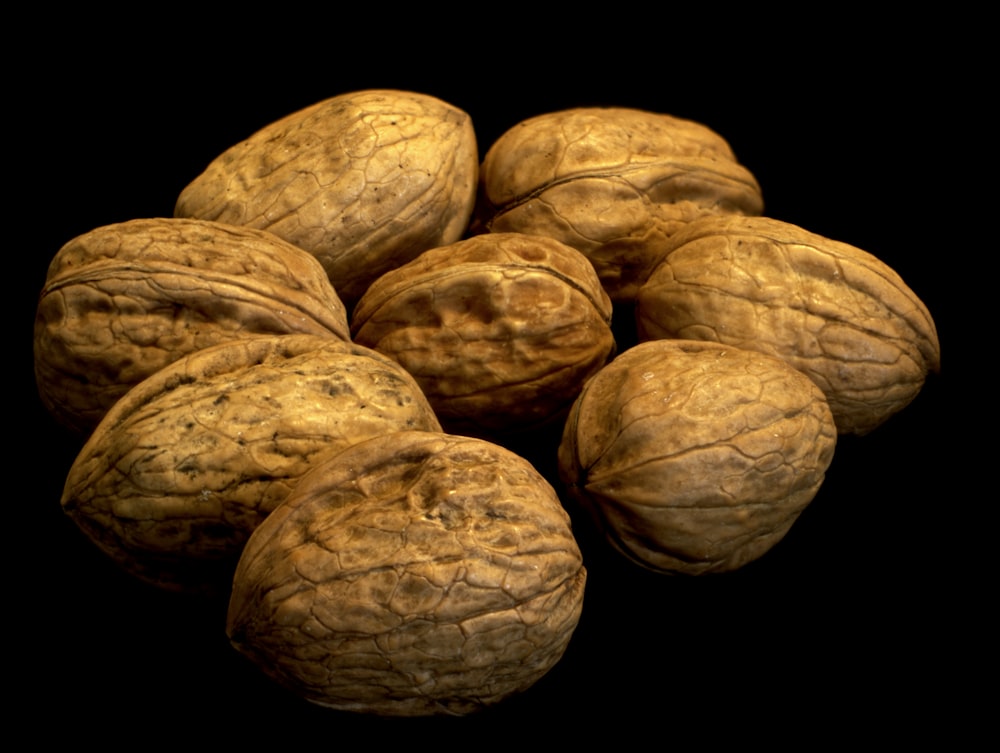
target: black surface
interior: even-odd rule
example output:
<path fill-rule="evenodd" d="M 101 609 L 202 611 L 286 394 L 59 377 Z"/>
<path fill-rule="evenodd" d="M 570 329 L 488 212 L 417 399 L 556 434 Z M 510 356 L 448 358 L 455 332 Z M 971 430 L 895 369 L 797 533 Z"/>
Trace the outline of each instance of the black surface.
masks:
<path fill-rule="evenodd" d="M 965 644 L 954 642 L 954 628 L 971 619 L 962 591 L 967 578 L 957 506 L 970 504 L 957 484 L 957 427 L 953 412 L 959 351 L 952 276 L 941 274 L 941 194 L 956 190 L 954 174 L 928 158 L 927 144 L 953 143 L 943 124 L 963 116 L 933 53 L 913 42 L 884 57 L 859 37 L 835 60 L 813 48 L 790 55 L 768 43 L 728 49 L 733 60 L 705 62 L 663 49 L 599 55 L 557 46 L 523 59 L 546 40 L 468 36 L 450 56 L 422 54 L 423 46 L 372 43 L 363 55 L 336 47 L 306 60 L 261 48 L 217 49 L 207 42 L 170 57 L 134 38 L 125 45 L 109 32 L 65 48 L 61 70 L 26 90 L 23 105 L 12 111 L 8 149 L 26 164 L 15 190 L 25 213 L 8 219 L 29 232 L 11 253 L 19 266 L 10 300 L 17 392 L 10 396 L 14 468 L 8 503 L 12 516 L 7 619 L 16 626 L 10 652 L 27 671 L 22 696 L 55 709 L 53 724 L 70 725 L 77 740 L 154 741 L 158 736 L 225 741 L 264 740 L 283 735 L 344 745 L 357 731 L 388 744 L 417 740 L 513 745 L 535 736 L 565 741 L 607 728 L 618 742 L 771 738 L 779 731 L 813 740 L 871 724 L 882 734 L 942 725 L 941 710 L 954 695 Z M 77 447 L 45 416 L 34 392 L 30 350 L 32 316 L 49 258 L 69 239 L 98 226 L 139 217 L 170 215 L 178 192 L 218 153 L 268 122 L 327 96 L 374 86 L 411 89 L 439 96 L 472 114 L 482 149 L 522 118 L 563 107 L 600 104 L 640 107 L 699 120 L 723 135 L 762 184 L 767 214 L 866 249 L 893 266 L 928 306 L 939 326 L 944 366 L 910 407 L 868 437 L 841 439 L 825 485 L 786 539 L 764 558 L 732 575 L 697 579 L 656 577 L 619 560 L 578 520 L 589 576 L 584 615 L 564 660 L 530 692 L 469 719 L 379 720 L 323 710 L 283 693 L 228 647 L 223 631 L 224 604 L 156 592 L 114 569 L 61 513 L 58 496 Z"/>

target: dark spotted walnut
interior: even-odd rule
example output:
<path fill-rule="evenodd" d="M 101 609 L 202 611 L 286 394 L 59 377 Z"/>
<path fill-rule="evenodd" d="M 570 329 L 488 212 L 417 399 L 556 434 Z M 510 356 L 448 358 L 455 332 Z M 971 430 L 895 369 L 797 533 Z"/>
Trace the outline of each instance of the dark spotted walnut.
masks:
<path fill-rule="evenodd" d="M 551 486 L 521 457 L 483 440 L 437 433 L 404 432 L 375 438 L 328 457 L 302 478 L 295 490 L 250 537 L 235 574 L 226 630 L 235 647 L 278 683 L 313 703 L 348 711 L 389 716 L 464 715 L 499 702 L 533 685 L 561 659 L 581 616 L 586 574 L 568 516 Z"/>
<path fill-rule="evenodd" d="M 414 92 L 387 90 L 366 90 L 339 95 L 283 117 L 222 153 L 181 192 L 174 215 L 202 218 L 265 229 L 309 251 L 319 259 L 349 310 L 375 277 L 429 248 L 454 242 L 464 234 L 474 206 L 478 173 L 478 148 L 469 114 L 437 98 Z"/>
<path fill-rule="evenodd" d="M 416 377 L 446 430 L 498 441 L 563 419 L 583 382 L 612 357 L 616 346 L 610 325 L 612 306 L 588 260 L 576 250 L 551 238 L 513 233 L 496 233 L 475 236 L 428 252 L 375 281 L 357 305 L 350 323 L 355 341 L 394 358 Z"/>
<path fill-rule="evenodd" d="M 766 217 L 715 217 L 695 222 L 672 238 L 667 254 L 639 292 L 636 311 L 639 339 L 678 338 L 709 340 L 779 356 L 807 375 L 825 392 L 840 433 L 866 434 L 914 400 L 929 373 L 940 368 L 940 346 L 931 313 L 894 270 L 874 256 L 851 245 L 826 238 L 794 225 Z"/>
<path fill-rule="evenodd" d="M 656 339 L 623 352 L 588 383 L 572 408 L 558 452 L 559 474 L 571 494 L 592 517 L 611 545 L 632 561 L 656 572 L 693 575 L 735 570 L 763 555 L 781 540 L 819 489 L 834 453 L 837 433 L 826 399 L 809 378 L 776 357 L 710 342 Z"/>
<path fill-rule="evenodd" d="M 89 434 L 107 411 L 129 388 L 183 355 L 208 346 L 254 334 L 306 333 L 344 340 L 349 338 L 346 310 L 318 262 L 307 253 L 266 232 L 197 220 L 151 218 L 100 227 L 70 241 L 54 256 L 38 303 L 34 332 L 35 378 L 43 404 L 61 423 L 82 434 Z"/>
<path fill-rule="evenodd" d="M 171 590 L 209 591 L 228 585 L 236 559 L 249 533 L 284 499 L 320 455 L 380 434 L 406 429 L 440 430 L 436 417 L 413 379 L 395 361 L 355 344 L 315 335 L 263 336 L 222 344 L 185 356 L 137 385 L 113 406 L 82 449 L 69 472 L 62 499 L 63 509 L 100 548 L 138 577 Z"/>
<path fill-rule="evenodd" d="M 481 188 L 476 221 L 494 232 L 520 232 L 551 236 L 581 251 L 590 259 L 614 302 L 631 301 L 660 254 L 667 239 L 687 223 L 701 216 L 719 214 L 759 215 L 764 207 L 757 180 L 736 159 L 727 141 L 705 125 L 664 114 L 624 108 L 576 108 L 536 116 L 510 128 L 489 148 L 481 168 Z"/>

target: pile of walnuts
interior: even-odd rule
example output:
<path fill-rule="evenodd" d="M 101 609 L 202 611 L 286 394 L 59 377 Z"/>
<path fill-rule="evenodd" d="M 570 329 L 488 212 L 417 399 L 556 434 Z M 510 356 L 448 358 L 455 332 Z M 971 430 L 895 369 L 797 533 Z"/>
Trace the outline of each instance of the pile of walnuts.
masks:
<path fill-rule="evenodd" d="M 581 615 L 587 574 L 566 506 L 579 504 L 611 547 L 641 568 L 675 576 L 733 571 L 763 555 L 783 537 L 820 488 L 840 435 L 870 433 L 912 401 L 941 360 L 937 332 L 927 308 L 891 268 L 866 251 L 765 215 L 761 188 L 722 137 L 701 123 L 625 108 L 581 108 L 543 114 L 512 126 L 480 156 L 470 116 L 451 104 L 412 91 L 370 90 L 336 96 L 282 118 L 225 151 L 179 193 L 173 217 L 139 218 L 74 237 L 55 254 L 39 299 L 35 327 L 35 375 L 42 403 L 83 445 L 65 483 L 62 506 L 90 539 L 125 569 L 159 588 L 222 594 L 229 600 L 227 631 L 233 644 L 278 683 L 314 703 L 348 711 L 394 716 L 465 715 L 529 688 L 563 656 Z M 542 476 L 520 450 L 550 436 L 558 480 Z"/>

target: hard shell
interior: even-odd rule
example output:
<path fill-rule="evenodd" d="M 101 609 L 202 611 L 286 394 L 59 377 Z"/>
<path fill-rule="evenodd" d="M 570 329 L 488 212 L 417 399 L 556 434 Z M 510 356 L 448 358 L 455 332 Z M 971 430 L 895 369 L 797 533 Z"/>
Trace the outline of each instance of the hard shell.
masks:
<path fill-rule="evenodd" d="M 350 342 L 309 335 L 261 336 L 217 345 L 185 356 L 134 387 L 110 410 L 81 450 L 67 476 L 61 501 L 64 510 L 97 546 L 135 576 L 168 590 L 216 592 L 228 587 L 232 571 L 246 538 L 292 490 L 300 477 L 324 454 L 380 434 L 407 429 L 440 430 L 435 414 L 412 378 L 392 360 Z"/>
<path fill-rule="evenodd" d="M 765 554 L 782 539 L 818 491 L 833 457 L 838 434 L 823 393 L 805 376 L 777 357 L 711 342 L 657 339 L 629 348 L 591 379 L 574 403 L 558 449 L 559 474 L 569 493 L 589 514 L 610 545 L 634 563 L 662 574 L 696 575 L 734 571 Z"/>
<path fill-rule="evenodd" d="M 824 391 L 841 433 L 867 434 L 910 403 L 922 388 L 929 373 L 940 369 L 940 346 L 934 321 L 926 306 L 893 269 L 869 252 L 783 221 L 765 217 L 713 217 L 695 222 L 674 237 L 666 254 L 638 294 L 636 310 L 639 339 L 684 338 L 713 341 L 779 356 L 807 375 Z"/>
<path fill-rule="evenodd" d="M 199 220 L 164 218 L 143 218 L 97 228 L 66 243 L 52 259 L 37 307 L 34 328 L 34 364 L 37 386 L 43 404 L 58 421 L 83 436 L 93 430 L 110 407 L 133 386 L 182 356 L 202 348 L 254 334 L 311 334 L 346 340 L 350 338 L 346 310 L 318 262 L 306 252 L 266 232 Z"/>
<path fill-rule="evenodd" d="M 666 114 L 619 107 L 583 107 L 541 114 L 513 126 L 492 144 L 483 161 L 477 221 L 491 231 L 532 233 L 553 237 L 581 251 L 590 259 L 614 302 L 630 302 L 660 255 L 665 241 L 688 222 L 707 214 L 760 214 L 764 207 L 760 187 L 751 172 L 739 163 L 725 138 L 703 124 Z"/>
<path fill-rule="evenodd" d="M 586 571 L 568 516 L 551 485 L 522 457 L 484 440 L 430 432 L 408 431 L 375 438 L 328 457 L 301 480 L 294 493 L 252 534 L 236 570 L 226 629 L 234 646 L 277 682 L 313 703 L 346 711 L 387 716 L 467 715 L 493 705 L 530 687 L 561 660 L 582 614 Z"/>
<path fill-rule="evenodd" d="M 478 148 L 471 119 L 466 112 L 437 98 L 417 92 L 374 89 L 340 94 L 278 119 L 222 153 L 178 195 L 174 216 L 202 218 L 268 230 L 317 256 L 349 310 L 375 277 L 426 249 L 458 240 L 467 228 L 475 200 L 478 171 Z"/>

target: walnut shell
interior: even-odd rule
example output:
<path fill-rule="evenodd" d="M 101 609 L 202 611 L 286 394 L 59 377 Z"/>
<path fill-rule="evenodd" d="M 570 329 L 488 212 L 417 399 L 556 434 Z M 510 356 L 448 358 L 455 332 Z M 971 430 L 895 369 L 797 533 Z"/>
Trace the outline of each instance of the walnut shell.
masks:
<path fill-rule="evenodd" d="M 252 535 L 236 568 L 226 630 L 234 646 L 280 684 L 312 702 L 342 710 L 389 716 L 463 715 L 491 705 L 531 686 L 557 663 L 565 651 L 581 615 L 586 573 L 568 516 L 551 485 L 522 457 L 483 440 L 437 433 L 403 432 L 366 441 L 329 457 L 302 478 L 296 489 Z"/>
<path fill-rule="evenodd" d="M 727 141 L 703 124 L 663 114 L 625 108 L 576 108 L 539 115 L 524 121 L 505 132 L 489 149 L 482 164 L 478 220 L 491 231 L 530 233 L 551 236 L 585 253 L 597 270 L 613 301 L 631 301 L 657 259 L 666 240 L 687 222 L 708 214 L 760 214 L 764 205 L 755 176 L 738 163 Z"/>
<path fill-rule="evenodd" d="M 252 530 L 279 504 L 320 455 L 383 433 L 407 429 L 440 430 L 440 425 L 412 377 L 392 360 L 361 346 L 330 338 L 306 335 L 260 336 L 214 346 L 185 356 L 132 388 L 105 416 L 78 455 L 69 472 L 62 497 L 62 508 L 100 548 L 139 578 L 171 590 L 211 591 L 228 581 L 242 546 Z"/>
<path fill-rule="evenodd" d="M 84 435 L 92 431 L 107 411 L 128 389 L 183 355 L 208 346 L 254 334 L 307 333 L 349 340 L 347 312 L 318 262 L 307 253 L 266 232 L 197 220 L 148 218 L 100 227 L 71 240 L 52 259 L 38 304 L 34 328 L 35 375 L 40 397 L 47 410 L 62 424 Z"/>
<path fill-rule="evenodd" d="M 865 251 L 778 220 L 762 217 L 707 217 L 674 236 L 667 254 L 638 295 L 636 310 L 638 338 L 682 338 L 710 340 L 780 356 L 807 375 L 826 393 L 840 433 L 866 434 L 914 400 L 929 373 L 940 368 L 940 347 L 934 322 L 925 305 L 889 266 Z"/>
<path fill-rule="evenodd" d="M 478 172 L 478 148 L 471 120 L 466 112 L 427 94 L 393 90 L 363 90 L 327 99 L 273 122 L 221 154 L 180 193 L 174 216 L 197 217 L 267 230 L 314 254 L 321 262 L 349 311 L 371 281 L 387 270 L 418 255 L 423 250 L 459 240 L 467 228 L 475 201 Z"/>
<path fill-rule="evenodd" d="M 711 342 L 658 340 L 642 343 L 622 353 L 587 384 L 572 408 L 558 451 L 559 474 L 569 491 L 591 515 L 612 546 L 632 561 L 656 572 L 693 575 L 735 570 L 763 555 L 781 540 L 820 488 L 836 445 L 837 431 L 823 393 L 804 375 L 780 359 Z"/>
<path fill-rule="evenodd" d="M 428 252 L 376 280 L 359 302 L 350 321 L 354 340 L 399 361 L 417 380 L 447 431 L 497 440 L 562 419 L 585 380 L 608 361 L 615 351 L 615 341 L 610 326 L 611 302 L 584 255 L 551 238 L 512 233 L 479 235 Z"/>

